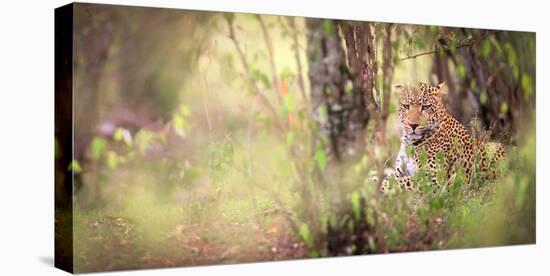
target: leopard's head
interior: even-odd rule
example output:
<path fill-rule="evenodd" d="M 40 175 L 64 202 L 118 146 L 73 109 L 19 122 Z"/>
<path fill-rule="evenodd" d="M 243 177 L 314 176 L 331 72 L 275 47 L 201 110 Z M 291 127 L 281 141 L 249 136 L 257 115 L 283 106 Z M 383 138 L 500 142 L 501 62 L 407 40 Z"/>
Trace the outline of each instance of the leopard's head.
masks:
<path fill-rule="evenodd" d="M 443 105 L 444 85 L 443 83 L 437 86 L 433 86 L 425 83 L 421 83 L 419 88 L 409 85 L 395 85 L 395 89 L 399 94 L 399 114 L 404 136 L 407 142 L 411 144 L 417 144 L 432 134 L 439 126 L 443 117 L 443 112 L 445 109 Z"/>

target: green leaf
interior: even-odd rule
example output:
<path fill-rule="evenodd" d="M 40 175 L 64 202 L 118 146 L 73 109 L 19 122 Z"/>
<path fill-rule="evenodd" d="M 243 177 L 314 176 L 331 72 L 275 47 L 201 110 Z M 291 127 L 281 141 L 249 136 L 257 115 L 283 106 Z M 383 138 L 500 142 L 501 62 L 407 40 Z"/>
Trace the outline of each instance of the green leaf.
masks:
<path fill-rule="evenodd" d="M 327 156 L 324 149 L 320 148 L 316 150 L 314 157 L 315 160 L 319 169 L 322 171 L 325 169 L 327 161 Z"/>
<path fill-rule="evenodd" d="M 500 112 L 503 113 L 507 113 L 509 108 L 507 103 L 506 102 L 502 102 L 504 103 L 501 103 L 500 108 Z"/>
<path fill-rule="evenodd" d="M 533 87 L 533 83 L 529 75 L 524 74 L 523 76 L 522 74 L 521 82 L 522 88 L 524 91 L 525 95 L 523 96 L 528 97 L 529 97 L 533 94 L 534 90 Z"/>
<path fill-rule="evenodd" d="M 490 38 L 491 43 L 492 41 L 492 47 L 493 45 L 494 49 L 496 49 L 497 54 L 499 57 L 502 56 L 503 52 L 503 50 L 500 44 L 495 38 L 494 36 Z"/>
<path fill-rule="evenodd" d="M 329 219 L 330 227 L 334 229 L 337 229 L 338 227 L 337 217 L 335 215 L 331 215 Z"/>
<path fill-rule="evenodd" d="M 344 92 L 347 94 L 351 93 L 353 90 L 353 85 L 352 81 L 349 80 L 345 83 Z"/>
<path fill-rule="evenodd" d="M 154 137 L 152 132 L 145 129 L 141 129 L 136 133 L 135 138 L 136 143 L 138 147 L 141 152 L 145 152 L 149 147 L 152 144 Z M 177 132 L 177 127 L 176 130 Z"/>
<path fill-rule="evenodd" d="M 91 149 L 92 157 L 94 160 L 98 160 L 103 154 L 105 151 L 107 147 L 107 143 L 104 138 L 98 137 L 94 137 L 90 145 Z"/>
<path fill-rule="evenodd" d="M 187 118 L 191 113 L 190 109 L 186 106 L 185 105 L 181 105 L 178 111 L 173 114 L 172 119 L 172 124 L 175 131 L 180 137 L 185 138 L 186 138 L 187 134 L 191 128 L 191 126 L 187 119 Z"/>
<path fill-rule="evenodd" d="M 294 96 L 293 98 L 292 94 L 288 94 L 283 97 L 283 99 L 284 107 L 287 112 L 290 111 L 294 110 L 296 106 Z"/>
<path fill-rule="evenodd" d="M 76 160 L 72 160 L 67 169 L 76 173 L 80 173 L 82 170 L 82 169 L 78 161 Z"/>
<path fill-rule="evenodd" d="M 122 128 L 117 128 L 113 136 L 113 139 L 118 142 L 123 141 L 126 145 L 131 146 L 133 142 L 132 137 L 132 136 L 129 130 Z"/>
<path fill-rule="evenodd" d="M 518 65 L 516 64 L 512 64 L 512 72 L 515 80 L 519 80 L 520 71 Z"/>
<path fill-rule="evenodd" d="M 351 198 L 352 207 L 354 212 L 355 218 L 357 220 L 359 220 L 361 211 L 360 200 L 361 197 L 359 192 L 356 191 L 352 193 Z"/>
<path fill-rule="evenodd" d="M 487 100 L 487 95 L 485 91 L 483 90 L 480 94 L 480 102 L 481 104 L 485 104 Z"/>
<path fill-rule="evenodd" d="M 375 223 L 374 210 L 374 209 L 369 207 L 368 209 L 367 207 L 365 214 L 366 212 L 366 219 L 367 223 L 371 225 Z"/>
<path fill-rule="evenodd" d="M 107 166 L 111 169 L 116 169 L 118 165 L 119 161 L 118 154 L 117 156 L 116 152 L 110 151 L 108 151 L 106 155 L 106 160 Z"/>
<path fill-rule="evenodd" d="M 368 245 L 371 250 L 371 251 L 375 252 L 376 250 L 376 245 L 373 237 L 372 236 L 371 234 L 368 238 Z"/>
<path fill-rule="evenodd" d="M 332 21 L 327 19 L 328 20 L 323 20 L 323 31 L 326 36 L 333 36 L 336 32 L 335 26 L 334 25 Z"/>
<path fill-rule="evenodd" d="M 306 225 L 305 223 L 300 226 L 299 233 L 300 236 L 304 241 L 309 248 L 312 248 L 314 244 L 313 238 L 311 234 L 310 230 L 307 224 Z"/>
<path fill-rule="evenodd" d="M 54 141 L 54 154 L 55 158 L 59 158 L 62 154 L 61 146 L 57 138 L 55 136 Z"/>
<path fill-rule="evenodd" d="M 398 112 L 397 111 L 396 105 L 390 104 L 388 109 L 388 113 L 391 114 L 396 113 L 394 112 Z"/>
<path fill-rule="evenodd" d="M 420 36 L 416 36 L 415 38 L 415 42 L 416 46 L 420 49 L 424 49 L 425 47 L 425 45 L 421 37 Z"/>
<path fill-rule="evenodd" d="M 326 108 L 324 105 L 318 108 L 319 117 L 319 120 L 320 124 L 323 124 L 327 122 L 328 118 L 328 113 Z"/>
<path fill-rule="evenodd" d="M 426 164 L 427 156 L 426 150 L 423 147 L 419 152 L 418 156 L 419 164 L 422 165 Z"/>
<path fill-rule="evenodd" d="M 185 105 L 182 105 L 180 108 L 180 113 L 185 117 L 189 116 L 191 113 L 190 109 Z"/>
<path fill-rule="evenodd" d="M 512 66 L 517 65 L 517 55 L 515 50 L 511 43 L 506 43 L 505 46 L 508 56 L 507 55 L 508 60 L 508 64 Z"/>
<path fill-rule="evenodd" d="M 249 73 L 248 78 L 252 80 L 259 81 L 267 88 L 269 89 L 271 88 L 271 84 L 266 74 L 265 74 L 260 70 L 256 68 L 252 68 Z"/>
<path fill-rule="evenodd" d="M 407 145 L 406 150 L 406 156 L 409 157 L 413 157 L 414 155 L 414 146 L 412 145 Z"/>
<path fill-rule="evenodd" d="M 490 40 L 486 39 L 482 42 L 481 49 L 482 56 L 486 59 L 487 59 L 491 51 L 491 45 Z"/>
<path fill-rule="evenodd" d="M 286 80 L 288 81 L 294 78 L 294 74 L 291 69 L 287 66 L 285 66 L 282 70 L 281 74 L 281 78 L 282 80 Z"/>
<path fill-rule="evenodd" d="M 465 77 L 465 69 L 463 65 L 458 65 L 457 69 L 459 74 L 462 79 L 466 78 Z"/>
<path fill-rule="evenodd" d="M 477 86 L 476 81 L 475 79 L 471 79 L 470 82 L 469 89 L 475 93 L 478 91 L 478 87 Z"/>

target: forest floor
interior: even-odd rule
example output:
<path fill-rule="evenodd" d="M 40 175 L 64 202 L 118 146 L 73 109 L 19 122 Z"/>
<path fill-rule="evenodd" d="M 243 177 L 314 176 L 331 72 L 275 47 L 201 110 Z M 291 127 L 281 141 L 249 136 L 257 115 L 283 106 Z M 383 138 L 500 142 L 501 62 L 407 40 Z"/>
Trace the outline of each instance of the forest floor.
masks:
<path fill-rule="evenodd" d="M 265 215 L 247 223 L 218 221 L 203 225 L 178 223 L 172 226 L 171 232 L 159 233 L 152 241 L 140 223 L 127 218 L 94 214 L 86 215 L 76 220 L 77 230 L 75 245 L 75 266 L 79 272 L 89 272 L 101 270 L 143 269 L 148 268 L 226 264 L 306 258 L 307 254 L 304 243 L 294 236 L 281 214 L 274 214 Z"/>

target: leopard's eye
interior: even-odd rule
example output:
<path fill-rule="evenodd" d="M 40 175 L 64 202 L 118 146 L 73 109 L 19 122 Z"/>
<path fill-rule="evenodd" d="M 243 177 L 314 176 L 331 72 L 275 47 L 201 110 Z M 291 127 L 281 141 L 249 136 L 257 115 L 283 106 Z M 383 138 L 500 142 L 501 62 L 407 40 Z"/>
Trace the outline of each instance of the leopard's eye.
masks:
<path fill-rule="evenodd" d="M 403 104 L 402 107 L 408 110 L 409 109 L 409 105 L 407 104 Z"/>
<path fill-rule="evenodd" d="M 423 110 L 427 110 L 432 106 L 428 105 L 422 105 L 422 110 L 425 111 Z"/>

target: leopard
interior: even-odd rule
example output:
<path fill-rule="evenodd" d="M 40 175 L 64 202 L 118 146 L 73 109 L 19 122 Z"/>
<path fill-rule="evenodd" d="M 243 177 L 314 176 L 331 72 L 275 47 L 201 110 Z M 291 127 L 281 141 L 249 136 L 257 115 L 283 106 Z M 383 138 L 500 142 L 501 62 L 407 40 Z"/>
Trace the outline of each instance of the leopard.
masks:
<path fill-rule="evenodd" d="M 474 170 L 479 169 L 484 180 L 489 180 L 497 178 L 496 163 L 505 158 L 505 148 L 503 144 L 496 142 L 490 142 L 483 139 L 474 139 L 463 125 L 450 114 L 445 107 L 444 98 L 446 91 L 445 82 L 435 85 L 420 82 L 419 86 L 395 84 L 394 89 L 399 95 L 399 104 L 398 111 L 401 128 L 401 145 L 395 161 L 395 166 L 392 172 L 386 176 L 379 187 L 382 192 L 387 193 L 391 190 L 390 179 L 395 179 L 399 189 L 421 191 L 421 183 L 415 183 L 414 176 L 422 169 L 430 174 L 431 182 L 434 191 L 440 190 L 445 185 L 450 185 L 460 169 L 465 177 L 465 183 L 471 183 Z"/>

